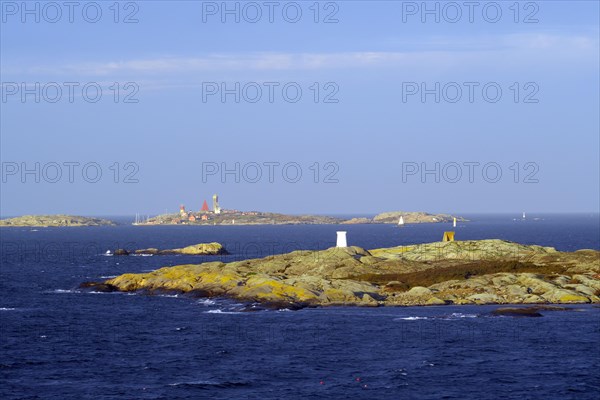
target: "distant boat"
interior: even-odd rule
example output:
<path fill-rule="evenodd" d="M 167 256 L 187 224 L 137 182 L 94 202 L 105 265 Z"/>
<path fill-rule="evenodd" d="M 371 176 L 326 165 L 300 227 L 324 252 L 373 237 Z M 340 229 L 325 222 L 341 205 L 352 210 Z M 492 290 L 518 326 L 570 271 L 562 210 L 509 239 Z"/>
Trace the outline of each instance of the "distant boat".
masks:
<path fill-rule="evenodd" d="M 404 221 L 403 216 L 400 216 L 398 224 L 398 226 L 403 226 L 405 224 Z"/>
<path fill-rule="evenodd" d="M 453 219 L 453 227 L 456 227 L 457 220 L 455 216 Z"/>
<path fill-rule="evenodd" d="M 522 214 L 522 219 L 526 219 L 526 215 L 524 211 Z"/>

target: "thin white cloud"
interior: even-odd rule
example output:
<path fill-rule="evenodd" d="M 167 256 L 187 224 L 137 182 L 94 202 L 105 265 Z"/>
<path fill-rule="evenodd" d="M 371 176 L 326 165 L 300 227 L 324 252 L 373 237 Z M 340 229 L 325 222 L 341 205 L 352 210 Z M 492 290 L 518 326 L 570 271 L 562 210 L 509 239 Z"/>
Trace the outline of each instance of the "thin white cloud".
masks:
<path fill-rule="evenodd" d="M 189 57 L 180 57 L 168 56 L 144 59 L 121 60 L 117 61 L 73 63 L 62 65 L 11 68 L 7 66 L 3 68 L 5 73 L 54 74 L 106 77 L 116 75 L 161 75 L 203 72 L 240 71 L 313 71 L 333 69 L 404 67 L 425 68 L 423 67 L 448 68 L 456 66 L 493 64 L 508 58 L 512 58 L 524 64 L 547 62 L 554 59 L 559 62 L 565 62 L 566 58 L 581 57 L 597 59 L 599 42 L 596 36 L 565 36 L 544 33 L 534 34 L 527 33 L 473 38 L 458 38 L 430 37 L 425 40 L 415 40 L 411 42 L 411 51 L 371 51 L 312 53 L 272 52 L 238 53 L 220 53 Z"/>

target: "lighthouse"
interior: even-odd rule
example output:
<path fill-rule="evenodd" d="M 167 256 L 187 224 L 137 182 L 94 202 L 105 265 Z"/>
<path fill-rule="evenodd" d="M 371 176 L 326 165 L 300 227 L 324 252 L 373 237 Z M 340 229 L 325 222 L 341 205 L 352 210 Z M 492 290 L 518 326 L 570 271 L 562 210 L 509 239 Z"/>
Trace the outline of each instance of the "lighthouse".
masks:
<path fill-rule="evenodd" d="M 218 196 L 219 195 L 215 194 L 213 196 L 213 210 L 214 214 L 219 214 L 221 213 L 221 209 L 218 202 Z"/>

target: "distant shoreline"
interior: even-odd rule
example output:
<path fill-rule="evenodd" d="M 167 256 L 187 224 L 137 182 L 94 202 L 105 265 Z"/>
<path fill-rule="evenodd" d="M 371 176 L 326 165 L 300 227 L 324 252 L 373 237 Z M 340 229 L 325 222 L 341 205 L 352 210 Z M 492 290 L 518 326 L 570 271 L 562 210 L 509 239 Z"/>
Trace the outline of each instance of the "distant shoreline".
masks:
<path fill-rule="evenodd" d="M 253 211 L 224 210 L 220 213 L 209 212 L 187 212 L 183 210 L 178 214 L 165 214 L 134 222 L 133 225 L 138 226 L 173 225 L 197 225 L 201 226 L 220 225 L 294 225 L 317 224 L 337 224 L 341 225 L 356 224 L 396 224 L 400 223 L 405 224 L 434 223 L 446 223 L 451 222 L 455 219 L 460 222 L 466 222 L 466 218 L 444 214 L 433 214 L 422 212 L 412 212 L 396 211 L 377 214 L 373 218 L 361 217 L 346 218 L 322 215 L 294 215 Z"/>

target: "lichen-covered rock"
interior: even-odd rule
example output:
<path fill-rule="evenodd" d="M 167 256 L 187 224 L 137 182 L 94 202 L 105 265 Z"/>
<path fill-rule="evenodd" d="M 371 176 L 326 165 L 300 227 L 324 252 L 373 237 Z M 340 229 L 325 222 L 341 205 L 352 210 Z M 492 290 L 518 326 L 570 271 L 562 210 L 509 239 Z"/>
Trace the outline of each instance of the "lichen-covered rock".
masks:
<path fill-rule="evenodd" d="M 446 303 L 445 301 L 440 299 L 436 297 L 430 297 L 426 302 L 425 304 L 428 305 L 445 305 Z"/>
<path fill-rule="evenodd" d="M 500 297 L 494 294 L 486 293 L 483 293 L 479 294 L 475 294 L 468 297 L 466 298 L 469 300 L 477 304 L 494 304 L 503 303 L 503 299 Z"/>
<path fill-rule="evenodd" d="M 299 251 L 257 259 L 226 263 L 216 262 L 162 268 L 148 273 L 122 275 L 104 282 L 105 288 L 126 291 L 151 291 L 171 290 L 205 296 L 224 296 L 247 302 L 285 305 L 294 308 L 310 305 L 354 305 L 358 306 L 399 305 L 572 303 L 599 302 L 600 276 L 597 271 L 598 252 L 593 253 L 589 251 L 568 253 L 541 246 L 527 246 L 499 240 L 436 243 L 367 251 L 358 247 L 335 248 L 319 251 Z M 221 246 L 198 246 L 185 250 L 185 254 L 208 251 L 220 252 Z M 508 261 L 502 258 L 503 251 Z"/>
<path fill-rule="evenodd" d="M 220 243 L 213 242 L 211 243 L 204 243 L 193 245 L 188 246 L 183 248 L 179 248 L 170 250 L 164 250 L 159 253 L 164 254 L 171 254 L 194 255 L 212 255 L 227 254 L 224 248 Z"/>
<path fill-rule="evenodd" d="M 422 297 L 427 296 L 427 297 L 432 295 L 432 291 L 429 288 L 418 286 L 410 289 L 406 294 L 407 296 L 416 297 Z"/>
<path fill-rule="evenodd" d="M 570 290 L 560 289 L 556 289 L 547 292 L 542 295 L 543 298 L 549 302 L 556 303 L 589 303 L 590 299 L 587 297 L 582 295 L 577 292 Z"/>

